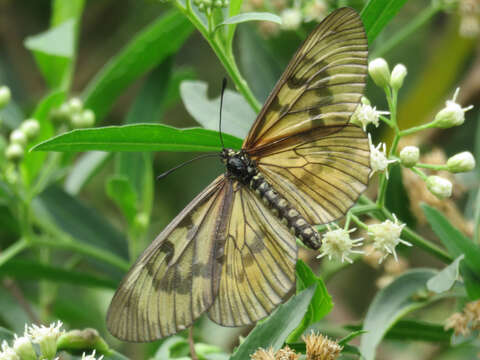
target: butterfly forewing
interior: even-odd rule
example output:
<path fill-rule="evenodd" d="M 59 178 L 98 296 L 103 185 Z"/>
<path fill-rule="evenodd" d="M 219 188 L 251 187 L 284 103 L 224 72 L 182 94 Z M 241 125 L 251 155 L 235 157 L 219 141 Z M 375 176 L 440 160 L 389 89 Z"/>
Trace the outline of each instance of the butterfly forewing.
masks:
<path fill-rule="evenodd" d="M 294 56 L 270 95 L 243 144 L 243 149 L 250 153 L 254 153 L 256 149 L 281 139 L 317 128 L 342 125 L 347 123 L 359 102 L 365 86 L 368 49 L 366 35 L 359 15 L 351 8 L 342 8 L 329 15 L 310 35 Z"/>
<path fill-rule="evenodd" d="M 264 149 L 258 158 L 253 157 L 256 161 L 259 169 L 270 184 L 290 202 L 301 213 L 304 218 L 312 224 L 322 224 L 330 222 L 344 215 L 365 189 L 368 182 L 370 167 L 369 143 L 362 129 L 353 125 L 346 125 L 326 135 L 321 129 L 293 136 L 273 146 Z"/>
<path fill-rule="evenodd" d="M 295 279 L 295 264 L 297 256 L 297 247 L 295 239 L 281 222 L 248 187 L 242 186 L 237 182 L 233 182 L 234 195 L 232 216 L 227 227 L 227 233 L 219 292 L 212 306 L 208 312 L 208 316 L 216 323 L 226 326 L 238 326 L 252 323 L 267 316 L 276 306 L 282 302 L 294 283 Z"/>
<path fill-rule="evenodd" d="M 219 259 L 223 252 L 224 234 L 226 225 L 230 217 L 232 198 L 231 188 L 226 186 L 227 181 L 223 175 L 218 178 L 191 202 L 165 229 L 144 252 L 130 270 L 119 287 L 112 300 L 107 317 L 107 326 L 111 333 L 122 340 L 133 341 L 150 341 L 173 334 L 188 327 L 197 318 L 211 306 L 218 292 L 220 264 Z"/>

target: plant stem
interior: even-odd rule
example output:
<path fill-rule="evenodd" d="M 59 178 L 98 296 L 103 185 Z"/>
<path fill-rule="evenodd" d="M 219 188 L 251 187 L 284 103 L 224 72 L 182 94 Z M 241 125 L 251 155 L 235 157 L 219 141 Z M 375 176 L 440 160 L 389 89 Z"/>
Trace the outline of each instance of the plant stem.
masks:
<path fill-rule="evenodd" d="M 213 36 L 214 34 L 210 34 L 208 30 L 203 23 L 192 10 L 189 11 L 188 7 L 186 8 L 177 1 L 173 1 L 178 10 L 187 17 L 202 35 L 209 44 L 235 84 L 237 89 L 244 97 L 249 104 L 256 113 L 260 112 L 261 105 L 255 97 L 244 78 L 242 77 L 232 54 L 228 53 L 224 45 L 220 43 L 218 39 Z"/>
<path fill-rule="evenodd" d="M 432 124 L 431 123 L 427 123 L 425 124 L 413 127 L 400 131 L 399 134 L 400 137 L 406 136 L 420 131 L 431 128 L 432 126 Z"/>
<path fill-rule="evenodd" d="M 407 241 L 420 248 L 430 253 L 435 256 L 442 261 L 446 263 L 451 263 L 454 259 L 447 253 L 436 245 L 425 239 L 421 236 L 408 227 L 404 227 L 402 234 L 402 238 Z"/>
<path fill-rule="evenodd" d="M 415 167 L 421 168 L 432 169 L 437 171 L 446 170 L 447 168 L 447 166 L 445 165 L 427 164 L 423 163 L 419 163 L 415 164 Z"/>
<path fill-rule="evenodd" d="M 434 5 L 428 7 L 418 14 L 409 24 L 405 26 L 393 36 L 386 42 L 376 50 L 375 50 L 371 56 L 373 58 L 381 57 L 416 32 L 432 18 L 441 8 L 438 6 L 432 6 Z"/>
<path fill-rule="evenodd" d="M 0 253 L 0 267 L 18 254 L 25 249 L 29 247 L 29 241 L 25 238 L 20 238 L 20 239 L 11 245 Z"/>

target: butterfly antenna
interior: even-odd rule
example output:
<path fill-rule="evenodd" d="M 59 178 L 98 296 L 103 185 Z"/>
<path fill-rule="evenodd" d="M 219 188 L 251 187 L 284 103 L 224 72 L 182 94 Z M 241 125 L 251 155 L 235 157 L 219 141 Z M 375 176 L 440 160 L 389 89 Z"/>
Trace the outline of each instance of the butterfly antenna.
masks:
<path fill-rule="evenodd" d="M 223 78 L 222 86 L 220 102 L 220 106 L 219 123 L 219 130 L 220 140 L 222 145 L 222 149 L 225 149 L 221 128 L 222 116 L 223 99 L 225 90 L 226 89 L 227 81 L 226 77 Z"/>
<path fill-rule="evenodd" d="M 218 157 L 218 153 L 212 153 L 208 154 L 205 154 L 186 161 L 185 162 L 180 164 L 157 176 L 157 180 L 164 178 L 171 173 L 180 168 L 197 160 L 209 157 Z"/>

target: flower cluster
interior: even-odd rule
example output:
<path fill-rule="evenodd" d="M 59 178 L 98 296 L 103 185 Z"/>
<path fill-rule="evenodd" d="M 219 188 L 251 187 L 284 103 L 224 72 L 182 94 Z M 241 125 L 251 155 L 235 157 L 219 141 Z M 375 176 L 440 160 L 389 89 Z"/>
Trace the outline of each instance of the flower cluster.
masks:
<path fill-rule="evenodd" d="M 333 229 L 329 226 L 327 226 L 328 230 L 323 236 L 322 240 L 323 242 L 321 254 L 316 257 L 321 258 L 327 256 L 329 260 L 336 259 L 341 260 L 341 262 L 347 261 L 353 264 L 353 260 L 349 257 L 353 253 L 357 253 L 359 254 L 364 253 L 360 250 L 351 250 L 355 247 L 362 246 L 363 238 L 360 238 L 353 240 L 349 237 L 351 233 L 357 230 L 355 228 L 348 230 L 340 228 L 335 224 L 338 229 Z"/>
<path fill-rule="evenodd" d="M 462 312 L 457 312 L 451 315 L 446 321 L 445 326 L 445 330 L 453 329 L 455 335 L 461 335 L 466 336 L 470 335 L 472 331 L 476 331 L 480 330 L 480 300 L 475 300 L 477 301 L 470 302 L 466 304 Z"/>
<path fill-rule="evenodd" d="M 66 123 L 70 125 L 73 129 L 82 128 L 92 127 L 95 123 L 95 113 L 90 109 L 85 109 L 82 100 L 75 97 L 64 103 L 57 109 L 52 112 L 51 115 L 52 120 L 58 123 Z"/>
<path fill-rule="evenodd" d="M 226 0 L 193 0 L 194 5 L 197 7 L 199 11 L 204 12 L 210 11 L 216 8 L 224 8 L 228 7 L 230 1 Z"/>
<path fill-rule="evenodd" d="M 14 162 L 20 161 L 24 157 L 25 149 L 29 141 L 33 140 L 39 133 L 40 129 L 39 122 L 35 119 L 27 119 L 20 124 L 20 126 L 15 129 L 10 133 L 8 146 L 6 147 L 5 154 L 7 159 Z"/>
<path fill-rule="evenodd" d="M 334 360 L 338 358 L 343 348 L 335 341 L 329 339 L 328 337 L 313 332 L 308 335 L 303 337 L 306 347 L 306 360 Z M 271 348 L 266 350 L 261 348 L 251 355 L 251 360 L 296 360 L 300 358 L 301 354 L 298 353 L 286 346 L 276 352 Z"/>

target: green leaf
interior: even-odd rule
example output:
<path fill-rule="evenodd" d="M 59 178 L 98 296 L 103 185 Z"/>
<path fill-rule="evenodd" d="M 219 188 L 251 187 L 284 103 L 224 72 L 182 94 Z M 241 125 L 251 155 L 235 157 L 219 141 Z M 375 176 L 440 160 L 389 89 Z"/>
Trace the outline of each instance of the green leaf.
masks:
<path fill-rule="evenodd" d="M 28 49 L 32 51 L 39 67 L 48 84 L 52 88 L 59 87 L 62 83 L 73 58 L 75 53 L 75 35 L 76 19 L 70 19 L 40 34 L 26 38 L 25 45 Z"/>
<path fill-rule="evenodd" d="M 275 350 L 280 349 L 288 335 L 299 325 L 307 311 L 316 289 L 313 286 L 294 296 L 288 301 L 280 306 L 264 321 L 258 324 L 249 334 L 245 340 L 236 350 L 229 360 L 242 360 L 249 359 L 250 355 L 254 353 L 259 347 L 266 348 L 272 347 Z"/>
<path fill-rule="evenodd" d="M 298 328 L 294 331 L 288 339 L 287 342 L 295 342 L 307 328 L 312 324 L 321 320 L 324 316 L 330 312 L 333 307 L 331 296 L 330 296 L 322 279 L 314 274 L 310 267 L 301 260 L 298 260 L 296 266 L 296 274 L 297 280 L 296 284 L 298 293 L 311 286 L 316 284 L 316 289 L 307 312 Z"/>
<path fill-rule="evenodd" d="M 472 274 L 464 278 L 465 282 L 480 278 L 480 247 L 474 243 L 451 224 L 447 218 L 437 210 L 423 203 L 421 206 L 425 215 L 433 230 L 447 249 L 451 255 L 457 257 L 463 254 L 465 255 L 464 261 L 460 267 L 460 271 L 464 276 L 464 268 L 463 263 L 470 268 Z M 473 296 L 475 288 L 480 289 L 480 282 L 477 281 L 473 284 L 468 284 L 467 288 L 469 296 Z M 479 297 L 472 298 L 470 297 L 471 301 Z"/>
<path fill-rule="evenodd" d="M 73 284 L 77 286 L 98 287 L 102 288 L 115 289 L 117 286 L 117 282 L 109 279 L 80 272 L 61 268 L 35 262 L 15 259 L 14 258 L 0 267 L 0 275 L 7 276 L 18 279 L 37 280 L 48 280 L 54 282 Z"/>
<path fill-rule="evenodd" d="M 31 117 L 36 119 L 40 125 L 40 130 L 39 135 L 35 138 L 34 143 L 28 145 L 33 145 L 51 137 L 54 133 L 54 128 L 49 118 L 50 110 L 61 105 L 65 99 L 65 91 L 57 91 L 59 92 L 54 92 L 45 97 L 37 106 Z M 40 171 L 45 165 L 45 161 L 47 154 L 27 152 L 25 155 L 21 165 L 22 172 L 25 182 L 30 184 L 36 177 Z"/>
<path fill-rule="evenodd" d="M 131 183 L 126 176 L 119 175 L 115 175 L 110 177 L 106 185 L 106 193 L 110 198 L 122 211 L 122 212 L 130 226 L 133 224 L 137 211 L 136 207 L 137 203 L 137 195 Z"/>
<path fill-rule="evenodd" d="M 419 290 L 423 290 L 427 281 L 436 274 L 436 271 L 429 269 L 415 269 L 401 275 L 386 287 L 380 290 L 376 295 L 369 308 L 364 323 L 363 330 L 368 332 L 362 336 L 360 351 L 366 360 L 373 360 L 375 357 L 375 352 L 378 345 L 387 332 L 397 321 L 408 313 L 424 305 L 427 302 L 413 297 Z"/>
<path fill-rule="evenodd" d="M 363 330 L 358 330 L 351 332 L 351 333 L 339 340 L 338 339 L 338 344 L 342 346 L 347 344 L 352 340 L 357 337 L 365 333 L 365 331 Z"/>
<path fill-rule="evenodd" d="M 52 138 L 35 146 L 31 151 L 58 151 L 62 152 L 75 151 L 89 151 L 93 150 L 108 151 L 202 151 L 221 151 L 221 147 L 218 132 L 206 129 L 194 128 L 181 129 L 159 124 L 135 124 L 131 125 L 102 127 L 104 128 L 80 129 L 74 130 Z M 241 148 L 242 140 L 224 133 L 225 146 L 237 149 Z"/>
<path fill-rule="evenodd" d="M 479 275 L 475 273 L 463 262 L 460 265 L 460 272 L 464 281 L 466 291 L 469 299 L 473 301 L 474 300 L 480 299 L 480 279 Z"/>
<path fill-rule="evenodd" d="M 64 190 L 71 195 L 77 195 L 86 183 L 93 178 L 97 171 L 110 159 L 113 154 L 99 151 L 92 151 L 81 155 L 78 158 L 67 175 L 64 185 Z"/>
<path fill-rule="evenodd" d="M 370 0 L 364 7 L 361 12 L 361 16 L 366 32 L 369 44 L 370 42 L 371 44 L 381 31 L 393 18 L 408 0 Z"/>
<path fill-rule="evenodd" d="M 86 108 L 92 109 L 96 115 L 98 124 L 108 112 L 121 93 L 136 79 L 160 63 L 170 55 L 176 53 L 193 31 L 193 25 L 176 11 L 172 10 L 154 22 L 134 38 L 120 53 L 110 60 L 89 84 L 83 94 Z"/>
<path fill-rule="evenodd" d="M 249 13 L 244 13 L 234 16 L 229 17 L 220 24 L 216 25 L 219 26 L 233 24 L 237 24 L 245 22 L 254 21 L 268 21 L 280 24 L 282 23 L 282 19 L 278 16 L 274 14 L 267 12 L 247 12 Z"/>
<path fill-rule="evenodd" d="M 237 15 L 241 11 L 242 5 L 243 0 L 230 0 L 229 3 L 229 17 L 233 17 Z M 228 27 L 226 39 L 227 48 L 232 50 L 232 45 L 236 27 L 236 24 L 229 24 Z"/>
<path fill-rule="evenodd" d="M 207 84 L 200 81 L 183 81 L 180 88 L 182 99 L 189 114 L 206 129 L 210 129 L 218 131 L 219 125 L 220 97 L 211 100 L 207 97 Z M 245 138 L 256 116 L 251 108 L 240 94 L 227 89 L 225 92 L 222 113 L 222 132 L 236 136 L 240 138 Z"/>
<path fill-rule="evenodd" d="M 67 1 L 61 0 L 52 0 L 52 12 L 51 23 L 53 27 L 59 25 L 65 21 L 72 18 L 80 18 L 85 4 L 85 0 L 71 0 Z"/>
<path fill-rule="evenodd" d="M 441 293 L 449 290 L 453 286 L 459 275 L 459 265 L 461 260 L 464 259 L 464 253 L 455 259 L 451 264 L 446 267 L 435 276 L 428 280 L 427 285 L 427 289 L 437 293 Z"/>

